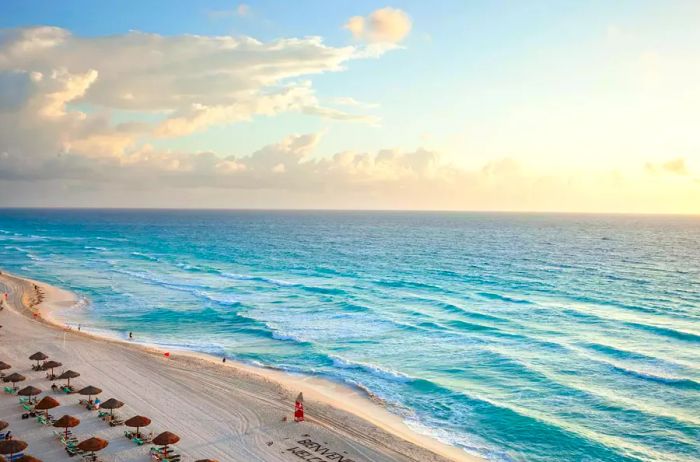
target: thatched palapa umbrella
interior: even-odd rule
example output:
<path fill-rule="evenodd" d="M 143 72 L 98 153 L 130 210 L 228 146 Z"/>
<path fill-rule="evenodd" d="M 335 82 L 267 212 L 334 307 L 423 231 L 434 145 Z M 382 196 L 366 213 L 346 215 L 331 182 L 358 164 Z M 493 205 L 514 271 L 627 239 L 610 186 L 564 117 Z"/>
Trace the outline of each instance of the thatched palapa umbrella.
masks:
<path fill-rule="evenodd" d="M 30 455 L 23 455 L 23 456 L 16 460 L 15 462 L 42 462 L 41 460 L 37 458 Z"/>
<path fill-rule="evenodd" d="M 0 361 L 0 371 L 10 369 L 12 366 L 2 361 Z"/>
<path fill-rule="evenodd" d="M 7 383 L 7 382 L 11 382 L 13 384 L 13 388 L 16 388 L 16 383 L 19 382 L 26 380 L 26 377 L 20 374 L 15 372 L 3 378 L 3 381 Z"/>
<path fill-rule="evenodd" d="M 28 445 L 26 442 L 19 440 L 2 440 L 0 443 L 0 454 L 9 454 L 12 461 L 14 454 L 19 453 L 28 447 Z"/>
<path fill-rule="evenodd" d="M 100 405 L 100 408 L 105 409 L 109 409 L 110 411 L 110 415 L 114 416 L 113 415 L 113 410 L 116 409 L 120 408 L 125 405 L 124 404 L 124 403 L 114 398 L 110 398 L 104 402 Z"/>
<path fill-rule="evenodd" d="M 61 428 L 65 428 L 65 433 L 66 439 L 68 436 L 68 429 L 73 428 L 79 425 L 81 421 L 77 418 L 69 415 L 64 415 L 53 424 L 54 427 Z"/>
<path fill-rule="evenodd" d="M 0 432 L 9 426 L 9 423 L 4 421 L 0 421 Z"/>
<path fill-rule="evenodd" d="M 92 437 L 79 443 L 76 447 L 82 451 L 91 452 L 93 457 L 95 457 L 95 452 L 99 451 L 107 447 L 109 443 L 105 440 L 96 437 Z"/>
<path fill-rule="evenodd" d="M 60 406 L 60 403 L 55 399 L 49 396 L 46 396 L 36 404 L 35 409 L 38 410 L 46 410 L 46 418 L 48 421 L 49 417 L 48 410 Z"/>
<path fill-rule="evenodd" d="M 42 366 L 45 369 L 43 370 L 50 369 L 51 373 L 51 376 L 54 376 L 54 368 L 61 367 L 62 363 L 53 360 L 49 360 L 49 361 L 44 362 Z"/>
<path fill-rule="evenodd" d="M 39 362 L 48 359 L 48 356 L 41 352 L 37 352 L 35 353 L 29 357 L 30 360 L 37 361 L 36 367 L 39 368 L 40 366 Z"/>
<path fill-rule="evenodd" d="M 67 386 L 70 387 L 70 379 L 79 377 L 80 375 L 79 373 L 71 370 L 67 370 L 62 373 L 57 379 L 62 380 L 66 380 L 67 378 Z"/>
<path fill-rule="evenodd" d="M 78 391 L 82 395 L 87 395 L 89 399 L 88 400 L 89 403 L 92 403 L 92 396 L 100 395 L 99 394 L 103 392 L 100 388 L 93 386 L 89 385 Z"/>
<path fill-rule="evenodd" d="M 29 397 L 29 401 L 32 402 L 32 397 L 41 394 L 42 390 L 30 385 L 20 390 L 16 393 L 20 396 L 25 396 Z"/>
<path fill-rule="evenodd" d="M 136 436 L 140 436 L 139 428 L 149 426 L 152 421 L 147 417 L 137 415 L 125 421 L 124 424 L 129 427 L 136 427 Z"/>
<path fill-rule="evenodd" d="M 167 458 L 168 452 L 168 445 L 176 444 L 180 439 L 179 435 L 166 431 L 156 436 L 153 440 L 152 443 L 159 446 L 163 446 L 163 456 Z"/>

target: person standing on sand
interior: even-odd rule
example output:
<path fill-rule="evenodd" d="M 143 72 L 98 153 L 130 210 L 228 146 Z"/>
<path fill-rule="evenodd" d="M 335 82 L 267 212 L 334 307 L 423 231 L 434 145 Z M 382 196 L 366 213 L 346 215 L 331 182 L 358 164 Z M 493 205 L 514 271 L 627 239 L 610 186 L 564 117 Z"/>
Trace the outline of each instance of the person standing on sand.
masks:
<path fill-rule="evenodd" d="M 223 363 L 226 363 L 226 357 L 224 356 L 222 360 Z"/>
<path fill-rule="evenodd" d="M 130 331 L 129 334 L 129 339 L 132 340 L 133 338 L 133 332 Z"/>
<path fill-rule="evenodd" d="M 82 330 L 81 329 L 81 325 L 79 323 L 78 325 L 78 331 Z"/>

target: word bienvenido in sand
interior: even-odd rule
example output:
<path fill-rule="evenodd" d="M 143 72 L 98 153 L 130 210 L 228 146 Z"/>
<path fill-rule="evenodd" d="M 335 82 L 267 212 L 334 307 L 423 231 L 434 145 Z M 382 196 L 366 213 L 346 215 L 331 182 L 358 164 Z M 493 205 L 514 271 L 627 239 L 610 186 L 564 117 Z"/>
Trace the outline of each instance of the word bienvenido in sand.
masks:
<path fill-rule="evenodd" d="M 325 462 L 329 461 L 336 462 L 355 462 L 354 460 L 330 449 L 309 439 L 296 441 L 300 446 L 295 446 L 286 450 L 299 458 L 307 462 Z"/>

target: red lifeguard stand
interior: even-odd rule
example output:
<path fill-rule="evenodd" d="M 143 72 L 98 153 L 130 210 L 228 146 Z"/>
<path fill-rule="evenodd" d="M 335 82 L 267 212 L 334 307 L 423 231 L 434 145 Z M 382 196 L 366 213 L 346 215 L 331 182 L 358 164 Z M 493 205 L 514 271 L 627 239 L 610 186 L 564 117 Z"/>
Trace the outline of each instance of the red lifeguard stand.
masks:
<path fill-rule="evenodd" d="M 303 398 L 303 394 L 300 392 L 296 399 L 295 404 L 294 421 L 296 422 L 300 422 L 304 421 L 304 411 Z"/>

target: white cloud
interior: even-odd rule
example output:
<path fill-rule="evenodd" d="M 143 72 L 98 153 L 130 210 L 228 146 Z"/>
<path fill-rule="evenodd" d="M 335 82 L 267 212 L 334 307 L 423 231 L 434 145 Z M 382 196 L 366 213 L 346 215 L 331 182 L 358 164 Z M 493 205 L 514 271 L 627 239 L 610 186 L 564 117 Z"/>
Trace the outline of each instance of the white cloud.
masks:
<path fill-rule="evenodd" d="M 291 38 L 262 42 L 248 37 L 183 35 L 167 36 L 138 32 L 102 37 L 80 37 L 56 26 L 0 30 L 0 152 L 46 158 L 61 152 L 92 157 L 127 156 L 155 137 L 176 137 L 207 129 L 213 125 L 249 120 L 258 115 L 273 116 L 282 112 L 293 111 L 341 121 L 378 124 L 376 117 L 321 107 L 310 80 L 316 74 L 341 71 L 348 61 L 362 57 L 364 48 L 326 46 L 319 37 Z M 132 117 L 130 122 L 114 123 L 114 111 L 121 111 L 120 119 Z"/>
<path fill-rule="evenodd" d="M 355 39 L 366 41 L 372 43 L 388 43 L 395 44 L 401 42 L 409 33 L 412 27 L 412 22 L 408 14 L 399 9 L 389 7 L 385 7 L 375 11 L 366 17 L 358 16 L 351 17 L 344 26 L 352 34 Z"/>
<path fill-rule="evenodd" d="M 352 107 L 363 108 L 376 108 L 380 106 L 376 103 L 371 103 L 367 102 L 359 101 L 351 97 L 337 97 L 331 99 L 330 103 L 337 105 Z"/>
<path fill-rule="evenodd" d="M 654 174 L 658 174 L 662 173 L 685 176 L 690 174 L 685 158 L 679 157 L 663 162 L 657 163 L 647 162 L 645 165 L 645 170 L 649 173 Z"/>

